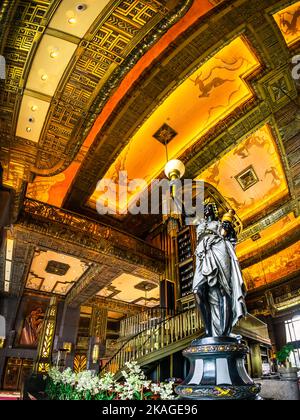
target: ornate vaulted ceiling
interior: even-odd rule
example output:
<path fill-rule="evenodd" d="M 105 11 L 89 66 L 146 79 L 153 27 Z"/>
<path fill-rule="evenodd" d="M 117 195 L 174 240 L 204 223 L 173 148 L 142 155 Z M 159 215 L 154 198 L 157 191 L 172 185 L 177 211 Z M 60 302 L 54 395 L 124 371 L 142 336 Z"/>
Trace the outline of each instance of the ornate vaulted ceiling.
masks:
<path fill-rule="evenodd" d="M 25 197 L 44 202 L 45 221 L 53 210 L 61 224 L 58 236 L 72 242 L 75 237 L 65 232 L 67 220 L 79 225 L 72 211 L 99 221 L 99 230 L 87 226 L 90 236 L 85 244 L 89 251 L 86 260 L 90 262 L 97 239 L 101 237 L 100 249 L 114 257 L 116 249 L 106 248 L 104 223 L 144 238 L 154 221 L 129 217 L 118 220 L 100 217 L 95 210 L 95 203 L 102 196 L 96 189 L 98 181 L 108 176 L 116 180 L 118 170 L 127 170 L 130 178 L 143 178 L 149 183 L 154 177 L 161 176 L 165 161 L 165 149 L 161 140 L 170 135 L 168 149 L 170 157 L 180 157 L 186 164 L 186 176 L 193 179 L 203 179 L 212 185 L 237 212 L 244 225 L 238 249 L 248 287 L 255 289 L 295 276 L 299 271 L 299 195 L 300 185 L 298 80 L 293 80 L 291 58 L 300 53 L 300 2 L 287 0 L 184 0 L 131 0 L 107 1 L 85 0 L 86 10 L 76 10 L 78 2 L 70 0 L 36 1 L 23 0 L 12 2 L 4 0 L 0 15 L 0 53 L 6 57 L 7 75 L 5 82 L 0 80 L 0 145 L 1 161 L 4 167 L 4 184 L 16 190 L 16 215 Z M 27 261 L 23 269 L 29 273 L 32 255 L 37 251 L 32 244 L 25 248 L 24 225 L 33 229 L 32 220 L 37 214 L 27 199 L 19 233 L 22 243 L 19 251 L 20 261 L 27 254 Z M 76 290 L 92 288 L 92 281 L 98 274 L 85 275 L 89 280 L 75 283 L 69 301 L 77 302 Z M 123 272 L 116 269 L 107 281 L 112 289 L 114 280 L 130 274 L 132 260 Z M 151 257 L 145 274 L 131 273 L 139 279 L 149 280 Z M 117 230 L 110 233 L 118 241 Z M 38 242 L 44 246 L 40 230 Z M 130 247 L 137 251 L 138 241 Z M 60 252 L 55 244 L 53 252 Z M 127 203 L 116 203 L 121 208 Z M 126 256 L 118 249 L 124 261 Z"/>
<path fill-rule="evenodd" d="M 12 186 L 20 192 L 22 181 L 29 181 L 34 174 L 49 175 L 57 174 L 70 165 L 83 143 L 85 136 L 109 95 L 135 63 L 191 6 L 191 1 L 180 2 L 175 0 L 149 1 L 130 0 L 126 1 L 85 0 L 83 10 L 79 10 L 77 1 L 65 0 L 32 2 L 23 0 L 11 2 L 5 1 L 1 9 L 1 18 L 4 29 L 0 51 L 7 61 L 7 77 L 2 89 L 1 114 L 2 138 L 1 142 L 6 184 Z"/>

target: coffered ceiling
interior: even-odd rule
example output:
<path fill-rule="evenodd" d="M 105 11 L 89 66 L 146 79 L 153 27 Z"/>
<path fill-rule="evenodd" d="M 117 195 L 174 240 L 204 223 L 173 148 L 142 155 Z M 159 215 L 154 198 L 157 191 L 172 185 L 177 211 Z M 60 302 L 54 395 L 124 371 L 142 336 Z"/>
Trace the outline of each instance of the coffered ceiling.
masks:
<path fill-rule="evenodd" d="M 34 255 L 29 274 L 25 285 L 26 289 L 37 291 L 62 295 L 66 295 L 74 285 L 88 269 L 89 265 L 73 257 L 66 255 L 50 251 L 36 251 Z"/>
<path fill-rule="evenodd" d="M 126 274 L 124 274 L 113 280 L 111 284 L 107 287 L 101 290 L 98 294 L 98 296 L 122 301 L 132 303 L 139 305 L 150 307 L 154 307 L 159 305 L 160 299 L 160 293 L 159 284 L 152 281 L 146 281 L 138 277 Z"/>
<path fill-rule="evenodd" d="M 288 199 L 289 191 L 279 151 L 269 126 L 264 126 L 244 140 L 235 148 L 215 163 L 198 177 L 213 185 L 226 199 L 239 215 L 243 222 L 245 222 L 270 207 L 284 198 Z"/>
<path fill-rule="evenodd" d="M 88 0 L 82 3 L 72 0 L 62 0 L 34 2 L 22 0 L 4 4 L 1 17 L 4 25 L 10 21 L 9 30 L 3 33 L 0 50 L 6 58 L 7 68 L 7 79 L 2 84 L 2 141 L 3 161 L 5 168 L 5 179 L 7 184 L 16 187 L 16 183 L 12 178 L 11 164 L 18 163 L 24 167 L 20 180 L 29 181 L 31 172 L 46 175 L 60 172 L 72 162 L 84 139 L 97 113 L 96 109 L 91 110 L 91 106 L 100 106 L 101 101 L 105 102 L 109 91 L 133 65 L 138 56 L 146 52 L 153 42 L 147 36 L 158 39 L 186 12 L 191 5 L 191 1 L 180 2 L 176 1 L 124 1 Z M 26 156 L 12 156 L 13 151 L 22 149 Z M 109 86 L 103 87 L 113 75 Z M 130 56 L 133 51 L 137 53 L 135 58 Z M 100 101 L 95 102 L 96 96 Z"/>
<path fill-rule="evenodd" d="M 5 27 L 0 36 L 0 53 L 5 56 L 7 64 L 7 79 L 0 82 L 0 150 L 4 173 L 4 184 L 16 190 L 16 214 L 25 197 L 46 203 L 41 213 L 51 215 L 51 210 L 66 229 L 68 219 L 78 226 L 83 221 L 86 215 L 101 223 L 101 252 L 113 255 L 116 250 L 106 244 L 104 225 L 113 226 L 143 238 L 153 225 L 153 219 L 137 223 L 128 216 L 119 221 L 100 217 L 95 210 L 97 200 L 101 200 L 101 192 L 96 189 L 98 181 L 108 176 L 117 182 L 119 170 L 127 170 L 129 179 L 142 178 L 148 183 L 155 177 L 161 177 L 166 157 L 164 143 L 167 139 L 169 157 L 180 157 L 186 165 L 186 178 L 203 179 L 214 187 L 236 211 L 245 228 L 238 250 L 250 289 L 279 281 L 281 277 L 295 276 L 298 271 L 300 166 L 299 157 L 300 127 L 297 123 L 299 83 L 292 78 L 291 58 L 300 53 L 300 1 L 281 0 L 168 0 L 122 0 L 114 1 L 86 0 L 82 11 L 78 9 L 78 2 L 70 0 L 38 1 L 21 0 L 17 2 L 4 1 L 0 14 L 0 27 Z M 94 291 L 92 279 L 104 273 L 83 274 L 89 284 L 69 279 L 70 300 L 77 301 L 80 288 L 109 295 L 114 287 L 120 300 L 143 299 L 143 293 L 137 296 L 136 281 L 147 281 L 147 276 L 112 269 L 109 277 Z M 79 237 L 96 251 L 98 236 L 98 227 L 87 240 L 84 233 Z M 25 224 L 32 228 L 31 217 L 37 217 L 36 210 L 30 210 Z M 60 226 L 58 234 L 72 241 L 75 233 L 66 233 Z M 117 229 L 113 234 L 119 254 L 126 259 L 124 250 L 119 250 Z M 44 277 L 26 266 L 35 278 Z M 47 287 L 56 290 L 55 278 Z M 117 205 L 121 210 L 127 203 L 118 201 Z M 81 215 L 75 222 L 72 211 Z M 133 296 L 123 295 L 130 289 Z"/>

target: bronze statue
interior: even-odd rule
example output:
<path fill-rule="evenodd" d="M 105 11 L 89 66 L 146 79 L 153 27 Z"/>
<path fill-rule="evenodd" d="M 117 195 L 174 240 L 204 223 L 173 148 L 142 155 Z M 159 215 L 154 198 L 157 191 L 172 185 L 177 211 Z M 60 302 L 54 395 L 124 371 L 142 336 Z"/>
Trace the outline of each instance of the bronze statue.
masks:
<path fill-rule="evenodd" d="M 196 297 L 196 301 L 200 309 L 205 326 L 207 337 L 229 337 L 233 328 L 242 317 L 246 316 L 247 312 L 245 301 L 246 291 L 235 249 L 237 238 L 233 223 L 235 212 L 231 210 L 225 215 L 221 222 L 215 203 L 205 204 L 204 217 L 200 222 L 197 229 L 196 268 L 193 285 L 193 289 Z"/>

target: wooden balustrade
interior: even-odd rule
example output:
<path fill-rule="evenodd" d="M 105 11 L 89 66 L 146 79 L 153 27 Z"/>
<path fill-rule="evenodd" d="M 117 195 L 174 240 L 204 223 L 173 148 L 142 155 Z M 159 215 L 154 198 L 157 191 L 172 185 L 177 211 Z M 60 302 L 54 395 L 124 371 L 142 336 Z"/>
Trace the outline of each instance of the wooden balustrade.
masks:
<path fill-rule="evenodd" d="M 179 342 L 197 333 L 197 332 L 201 333 L 202 323 L 198 311 L 191 309 L 191 310 L 181 313 L 175 316 L 166 317 L 164 321 L 157 325 L 144 330 L 129 340 L 111 360 L 104 368 L 106 372 L 116 373 L 123 369 L 126 363 L 130 361 L 138 361 L 150 354 L 154 357 L 156 352 L 159 352 L 166 347 Z M 131 328 L 132 319 L 128 319 L 129 324 L 124 323 L 124 328 Z"/>
<path fill-rule="evenodd" d="M 174 312 L 163 308 L 152 308 L 142 312 L 136 315 L 127 318 L 121 321 L 120 330 L 120 337 L 130 337 L 138 334 L 145 330 L 148 330 L 155 327 L 166 319 L 166 317 L 174 315 Z"/>
<path fill-rule="evenodd" d="M 120 376 L 120 372 L 124 369 L 126 362 L 133 361 L 137 361 L 141 366 L 145 363 L 157 360 L 163 355 L 172 354 L 172 352 L 179 351 L 188 345 L 189 341 L 201 336 L 204 332 L 204 327 L 199 312 L 196 307 L 175 316 L 170 316 L 166 313 L 165 320 L 156 325 L 151 325 L 139 333 L 137 325 L 137 334 L 128 341 L 108 363 L 103 370 Z M 267 324 L 250 315 L 241 321 L 234 330 L 235 333 L 270 345 L 271 343 L 269 338 Z M 124 329 L 134 329 L 133 322 L 139 317 L 133 317 L 128 319 L 128 323 L 124 322 Z"/>

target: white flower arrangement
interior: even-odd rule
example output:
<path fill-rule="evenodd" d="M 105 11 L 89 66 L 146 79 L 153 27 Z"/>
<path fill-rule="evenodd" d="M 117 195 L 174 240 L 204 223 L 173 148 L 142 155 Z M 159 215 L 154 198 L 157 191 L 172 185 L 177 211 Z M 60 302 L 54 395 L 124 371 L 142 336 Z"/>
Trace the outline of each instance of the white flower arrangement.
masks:
<path fill-rule="evenodd" d="M 86 398 L 87 393 L 93 399 L 105 399 L 106 396 L 113 396 L 113 399 L 126 400 L 149 399 L 154 396 L 162 400 L 171 400 L 175 399 L 173 391 L 174 382 L 158 384 L 148 381 L 140 366 L 135 362 L 130 362 L 126 364 L 126 369 L 122 373 L 124 379 L 124 383 L 117 383 L 114 379 L 114 375 L 110 373 L 100 377 L 91 371 L 86 371 L 76 374 L 69 368 L 62 372 L 55 368 L 50 369 L 48 376 L 55 386 L 63 385 L 72 387 L 74 396 L 74 399 Z M 60 395 L 58 399 L 68 399 L 73 397 Z"/>

